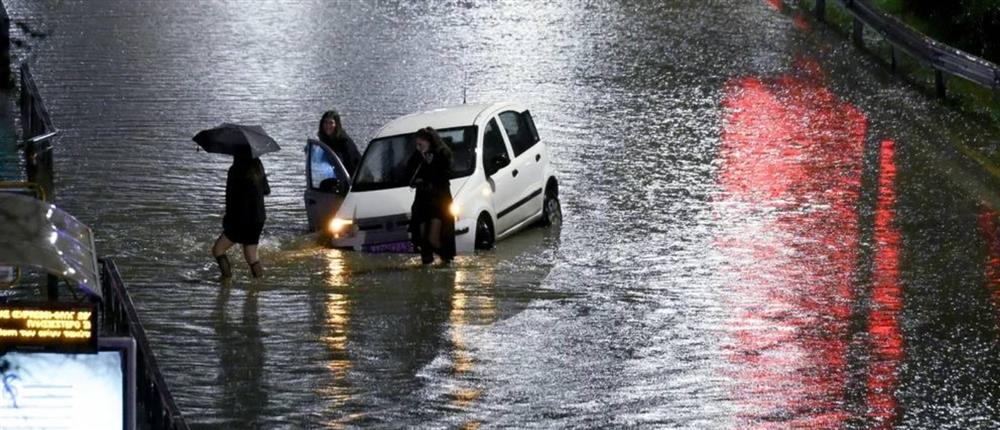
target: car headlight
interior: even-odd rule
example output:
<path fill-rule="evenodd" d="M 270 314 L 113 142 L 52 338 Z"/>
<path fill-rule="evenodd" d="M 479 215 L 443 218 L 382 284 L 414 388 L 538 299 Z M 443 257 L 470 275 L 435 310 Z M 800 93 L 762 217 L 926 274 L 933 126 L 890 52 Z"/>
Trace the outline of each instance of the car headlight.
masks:
<path fill-rule="evenodd" d="M 460 216 L 461 212 L 461 206 L 453 202 L 450 206 L 449 209 L 450 214 L 457 219 Z"/>
<path fill-rule="evenodd" d="M 331 234 L 337 235 L 344 232 L 349 226 L 353 224 L 352 220 L 338 218 L 334 217 L 328 224 L 328 229 Z"/>

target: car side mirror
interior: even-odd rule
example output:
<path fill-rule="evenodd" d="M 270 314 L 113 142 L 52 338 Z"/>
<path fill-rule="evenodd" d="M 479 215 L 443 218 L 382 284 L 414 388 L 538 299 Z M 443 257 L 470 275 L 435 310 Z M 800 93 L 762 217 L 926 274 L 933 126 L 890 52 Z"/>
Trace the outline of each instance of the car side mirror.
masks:
<path fill-rule="evenodd" d="M 339 178 L 328 178 L 320 182 L 319 187 L 319 191 L 327 193 L 333 193 L 342 195 L 346 194 L 349 188 L 349 184 L 345 181 Z"/>
<path fill-rule="evenodd" d="M 349 181 L 343 180 L 338 180 L 337 183 L 336 191 L 335 192 L 340 195 L 345 195 L 349 192 L 350 186 L 350 185 Z"/>
<path fill-rule="evenodd" d="M 486 172 L 487 176 L 491 176 L 501 169 L 511 164 L 509 158 L 504 155 L 499 155 L 495 157 L 490 162 L 486 164 Z"/>

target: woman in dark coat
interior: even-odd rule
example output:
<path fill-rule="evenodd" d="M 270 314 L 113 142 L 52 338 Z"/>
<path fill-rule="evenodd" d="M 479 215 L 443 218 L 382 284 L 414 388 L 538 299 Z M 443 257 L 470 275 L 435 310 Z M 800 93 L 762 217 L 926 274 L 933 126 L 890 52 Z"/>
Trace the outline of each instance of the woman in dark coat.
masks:
<path fill-rule="evenodd" d="M 225 199 L 225 213 L 223 219 L 223 231 L 211 250 L 219 265 L 222 278 L 232 277 L 232 267 L 225 252 L 236 243 L 242 244 L 245 260 L 250 267 L 253 277 L 258 278 L 263 276 L 263 269 L 257 254 L 257 247 L 266 218 L 264 196 L 270 194 L 270 189 L 262 163 L 259 159 L 251 157 L 248 152 L 234 156 L 233 165 L 228 169 Z"/>
<path fill-rule="evenodd" d="M 361 157 L 357 146 L 348 134 L 344 131 L 339 113 L 333 109 L 324 113 L 319 124 L 318 136 L 319 140 L 331 148 L 340 159 L 349 175 L 354 175 L 356 169 L 360 163 Z"/>
<path fill-rule="evenodd" d="M 450 262 L 455 255 L 455 247 L 454 216 L 451 212 L 452 198 L 450 188 L 452 153 L 433 128 L 428 127 L 418 130 L 415 136 L 416 151 L 410 159 L 408 164 L 411 174 L 410 186 L 416 189 L 414 200 L 411 210 L 410 232 L 415 246 L 420 250 L 423 264 L 433 263 L 435 252 L 446 263 Z"/>

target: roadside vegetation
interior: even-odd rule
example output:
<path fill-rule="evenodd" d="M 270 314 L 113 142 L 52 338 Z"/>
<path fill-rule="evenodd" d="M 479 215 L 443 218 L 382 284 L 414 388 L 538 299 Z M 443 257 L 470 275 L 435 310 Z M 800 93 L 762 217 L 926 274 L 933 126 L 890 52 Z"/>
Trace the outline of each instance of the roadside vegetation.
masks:
<path fill-rule="evenodd" d="M 914 29 L 934 39 L 1000 65 L 1000 6 L 1000 0 L 871 0 L 875 5 Z M 1000 131 L 1000 94 L 959 78 L 947 78 L 947 98 L 946 102 L 965 112 L 984 119 Z M 897 73 L 902 77 L 913 82 L 929 93 L 934 92 L 934 73 L 932 69 L 903 53 L 896 51 Z M 852 16 L 838 4 L 837 0 L 827 0 L 826 15 L 828 22 L 846 34 L 851 33 Z M 890 61 L 892 48 L 880 35 L 866 27 L 865 34 L 866 49 L 884 60 L 887 65 Z M 799 6 L 814 10 L 815 0 L 798 0 Z"/>
<path fill-rule="evenodd" d="M 912 27 L 935 39 L 990 61 L 1000 64 L 1000 25 L 1000 0 L 954 0 L 950 1 L 932 0 L 874 0 L 878 6 L 897 17 Z"/>

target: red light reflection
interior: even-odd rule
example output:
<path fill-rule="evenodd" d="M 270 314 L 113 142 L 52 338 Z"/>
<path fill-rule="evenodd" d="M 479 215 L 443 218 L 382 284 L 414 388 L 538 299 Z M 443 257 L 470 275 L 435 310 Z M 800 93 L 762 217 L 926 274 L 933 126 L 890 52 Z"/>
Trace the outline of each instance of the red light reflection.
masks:
<path fill-rule="evenodd" d="M 987 246 L 987 261 L 985 267 L 985 275 L 994 305 L 1000 310 L 1000 234 L 997 221 L 998 216 L 997 212 L 985 206 L 979 216 L 979 228 L 982 233 Z"/>
<path fill-rule="evenodd" d="M 841 426 L 850 415 L 844 404 L 847 369 L 845 361 L 854 275 L 859 253 L 857 212 L 864 141 L 867 128 L 866 118 L 857 108 L 837 98 L 826 86 L 818 64 L 804 59 L 797 64 L 800 73 L 766 80 L 750 77 L 731 82 L 725 90 L 719 183 L 723 193 L 719 207 L 727 224 L 717 243 L 727 257 L 734 280 L 729 297 L 734 314 L 730 324 L 733 335 L 731 360 L 741 406 L 739 428 L 832 428 Z"/>
<path fill-rule="evenodd" d="M 899 282 L 899 267 L 901 236 L 894 220 L 896 198 L 895 181 L 896 177 L 895 144 L 890 140 L 883 140 L 880 147 L 880 171 L 874 230 L 875 245 L 872 300 L 868 322 L 872 357 L 868 373 L 868 391 L 867 396 L 869 416 L 877 428 L 890 428 L 896 417 L 897 404 L 894 392 L 897 384 L 897 367 L 903 356 L 903 343 L 898 319 L 902 306 L 901 288 Z"/>
<path fill-rule="evenodd" d="M 811 29 L 811 25 L 802 11 L 798 10 L 795 14 L 793 18 L 793 25 L 799 30 L 803 31 L 807 31 Z"/>

